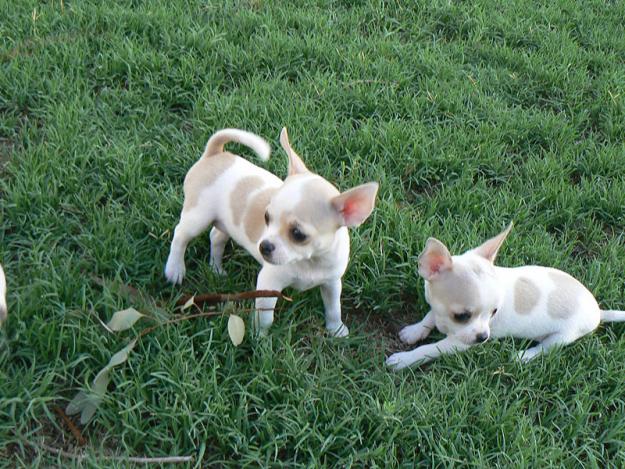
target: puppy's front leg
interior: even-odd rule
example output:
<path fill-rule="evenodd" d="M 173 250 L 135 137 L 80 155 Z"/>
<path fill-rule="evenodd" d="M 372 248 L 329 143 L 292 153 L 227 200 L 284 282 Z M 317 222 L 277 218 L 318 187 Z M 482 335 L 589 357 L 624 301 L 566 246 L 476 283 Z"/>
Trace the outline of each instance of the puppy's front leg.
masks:
<path fill-rule="evenodd" d="M 452 337 L 448 337 L 438 342 L 421 346 L 411 351 L 395 353 L 386 360 L 386 365 L 397 371 L 418 362 L 424 364 L 437 358 L 442 355 L 467 350 L 469 346 Z"/>
<path fill-rule="evenodd" d="M 270 297 L 268 298 L 257 298 L 255 302 L 254 324 L 259 334 L 266 335 L 268 330 L 273 323 L 275 306 L 277 302 L 277 297 Z M 264 266 L 259 273 L 257 280 L 256 290 L 272 290 L 281 291 L 289 284 L 270 266 Z"/>
<path fill-rule="evenodd" d="M 342 282 L 340 278 L 323 284 L 320 286 L 322 298 L 324 304 L 325 310 L 326 329 L 333 335 L 337 337 L 347 337 L 349 333 L 348 327 L 343 324 L 341 317 L 341 307 L 340 300 L 342 288 Z"/>
<path fill-rule="evenodd" d="M 404 327 L 399 333 L 399 337 L 402 342 L 410 344 L 414 344 L 426 338 L 435 327 L 435 317 L 433 312 L 429 311 L 423 319 L 423 320 L 418 323 Z"/>

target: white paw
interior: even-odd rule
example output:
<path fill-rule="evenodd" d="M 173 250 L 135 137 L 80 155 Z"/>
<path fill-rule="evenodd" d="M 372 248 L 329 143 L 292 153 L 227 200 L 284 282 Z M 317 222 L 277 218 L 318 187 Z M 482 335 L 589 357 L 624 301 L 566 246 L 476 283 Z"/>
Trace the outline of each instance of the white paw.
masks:
<path fill-rule="evenodd" d="M 529 349 L 527 350 L 521 351 L 517 353 L 517 359 L 523 363 L 527 363 L 532 360 L 537 356 L 537 353 L 532 350 L 533 349 Z"/>
<path fill-rule="evenodd" d="M 326 328 L 329 334 L 334 337 L 340 338 L 347 337 L 349 334 L 349 329 L 342 323 L 341 323 L 337 325 L 326 325 Z"/>
<path fill-rule="evenodd" d="M 170 258 L 167 262 L 165 269 L 165 275 L 168 281 L 174 284 L 181 284 L 186 272 L 185 264 L 183 260 L 178 260 Z"/>
<path fill-rule="evenodd" d="M 395 372 L 402 369 L 408 367 L 414 363 L 414 361 L 410 356 L 409 352 L 399 352 L 394 354 L 387 358 L 386 363 L 387 366 L 392 368 Z"/>
<path fill-rule="evenodd" d="M 399 333 L 399 337 L 402 342 L 409 344 L 414 344 L 426 338 L 429 334 L 432 331 L 419 323 L 404 327 Z"/>
<path fill-rule="evenodd" d="M 272 320 L 268 321 L 263 316 L 262 314 L 255 310 L 252 322 L 252 326 L 254 331 L 257 336 L 262 337 L 267 337 L 269 334 L 269 330 L 272 324 Z"/>

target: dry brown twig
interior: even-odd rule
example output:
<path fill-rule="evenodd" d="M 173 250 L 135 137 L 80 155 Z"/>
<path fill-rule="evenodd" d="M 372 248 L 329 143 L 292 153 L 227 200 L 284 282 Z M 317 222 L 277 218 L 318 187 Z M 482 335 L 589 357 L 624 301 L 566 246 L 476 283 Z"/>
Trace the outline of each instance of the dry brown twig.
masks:
<path fill-rule="evenodd" d="M 167 321 L 162 323 L 159 323 L 144 329 L 137 335 L 136 340 L 140 339 L 146 335 L 161 327 L 180 322 L 187 320 L 205 317 L 221 316 L 229 313 L 221 311 L 211 311 L 207 312 L 204 312 L 182 316 Z M 256 311 L 273 310 L 272 308 L 248 308 L 244 309 L 238 309 L 237 312 L 242 313 L 248 313 Z"/>
<path fill-rule="evenodd" d="M 111 461 L 118 461 L 139 463 L 146 464 L 151 464 L 180 463 L 193 461 L 194 456 L 178 456 L 156 457 L 141 457 L 123 456 L 101 455 L 93 454 L 96 458 Z M 24 443 L 29 446 L 38 450 L 42 449 L 48 452 L 70 459 L 81 460 L 86 458 L 90 455 L 86 453 L 81 454 L 73 453 L 49 446 L 42 442 L 40 443 L 34 443 L 21 435 L 17 434 L 15 435 Z"/>
<path fill-rule="evenodd" d="M 66 414 L 61 407 L 55 406 L 53 409 L 54 411 L 61 419 L 65 424 L 65 425 L 70 431 L 76 440 L 79 446 L 85 446 L 87 443 L 80 430 L 72 420 Z"/>
<path fill-rule="evenodd" d="M 193 296 L 191 295 L 184 295 L 176 302 L 176 306 L 184 306 L 192 297 L 194 305 L 199 306 L 205 304 L 214 304 L 222 302 L 239 301 L 260 298 L 276 297 L 288 301 L 292 301 L 292 299 L 284 295 L 280 292 L 276 290 L 255 290 L 229 294 L 212 293 Z"/>
<path fill-rule="evenodd" d="M 274 297 L 288 301 L 293 299 L 276 290 L 255 290 L 234 293 L 211 293 L 196 295 L 183 295 L 176 303 L 177 307 L 183 306 L 193 297 L 195 306 L 200 306 L 204 304 L 215 304 L 223 302 L 248 300 L 252 299 Z M 131 300 L 136 302 L 151 303 L 157 306 L 162 307 L 159 303 L 150 296 L 134 287 L 128 284 L 116 283 L 94 275 L 91 277 L 93 282 L 97 285 L 104 288 L 111 288 L 126 296 Z"/>

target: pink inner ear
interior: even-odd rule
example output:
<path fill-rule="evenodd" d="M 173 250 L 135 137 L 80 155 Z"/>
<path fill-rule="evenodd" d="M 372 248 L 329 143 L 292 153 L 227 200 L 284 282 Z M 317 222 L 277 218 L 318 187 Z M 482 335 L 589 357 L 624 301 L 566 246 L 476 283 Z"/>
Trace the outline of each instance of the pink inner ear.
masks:
<path fill-rule="evenodd" d="M 432 274 L 435 274 L 439 273 L 446 262 L 447 259 L 446 256 L 440 255 L 432 255 L 431 259 L 429 261 L 429 268 Z"/>
<path fill-rule="evenodd" d="M 451 267 L 451 259 L 443 253 L 430 253 L 419 262 L 419 273 L 426 279 L 430 280 L 437 275 L 450 269 Z"/>
<path fill-rule="evenodd" d="M 349 199 L 347 200 L 346 200 L 341 212 L 343 215 L 345 219 L 350 219 L 354 217 L 357 213 L 358 211 L 358 205 L 357 201 Z"/>

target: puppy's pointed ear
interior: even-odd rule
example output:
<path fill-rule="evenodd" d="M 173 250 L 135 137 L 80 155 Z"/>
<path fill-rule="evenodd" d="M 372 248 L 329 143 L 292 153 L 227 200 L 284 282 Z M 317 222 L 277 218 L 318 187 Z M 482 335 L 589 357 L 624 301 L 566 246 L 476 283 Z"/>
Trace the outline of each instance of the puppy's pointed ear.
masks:
<path fill-rule="evenodd" d="M 496 236 L 488 240 L 478 247 L 472 250 L 473 252 L 485 258 L 493 264 L 500 248 L 513 226 L 513 222 L 510 222 L 507 228 L 502 232 Z"/>
<path fill-rule="evenodd" d="M 292 148 L 289 141 L 286 127 L 283 127 L 280 136 L 280 142 L 282 147 L 285 151 L 289 159 L 288 176 L 307 172 L 309 171 L 305 165 L 302 160 Z"/>
<path fill-rule="evenodd" d="M 420 276 L 429 281 L 434 279 L 439 274 L 449 270 L 452 268 L 452 257 L 446 246 L 441 242 L 434 238 L 428 238 L 424 249 L 418 259 L 418 271 Z"/>
<path fill-rule="evenodd" d="M 351 189 L 331 199 L 331 204 L 338 214 L 340 226 L 354 227 L 358 226 L 364 222 L 370 215 L 374 207 L 377 192 L 379 187 L 378 183 L 373 182 L 364 184 Z"/>

